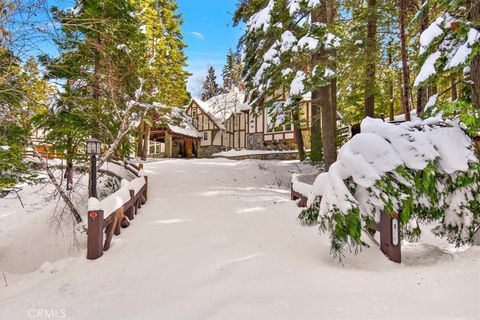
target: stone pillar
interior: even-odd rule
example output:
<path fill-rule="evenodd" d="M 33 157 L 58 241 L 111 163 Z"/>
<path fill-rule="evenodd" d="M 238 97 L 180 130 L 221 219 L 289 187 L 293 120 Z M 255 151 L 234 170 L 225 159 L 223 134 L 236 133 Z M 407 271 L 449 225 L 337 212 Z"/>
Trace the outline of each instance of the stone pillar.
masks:
<path fill-rule="evenodd" d="M 172 136 L 170 133 L 166 132 L 165 133 L 165 157 L 168 158 L 172 158 L 172 149 L 173 145 Z"/>

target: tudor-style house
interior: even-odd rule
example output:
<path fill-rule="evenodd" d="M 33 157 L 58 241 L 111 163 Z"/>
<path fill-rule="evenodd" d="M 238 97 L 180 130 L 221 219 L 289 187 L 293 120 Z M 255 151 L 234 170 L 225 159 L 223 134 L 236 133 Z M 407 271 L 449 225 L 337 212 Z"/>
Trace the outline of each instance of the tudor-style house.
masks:
<path fill-rule="evenodd" d="M 159 147 L 165 157 L 209 157 L 215 153 L 231 149 L 256 149 L 260 150 L 273 149 L 287 150 L 296 148 L 292 124 L 275 125 L 266 108 L 258 108 L 257 112 L 253 112 L 245 102 L 245 94 L 238 90 L 234 90 L 226 94 L 222 94 L 205 101 L 196 98 L 192 99 L 183 112 L 182 125 L 178 126 L 169 125 L 166 129 L 152 128 L 152 140 L 166 144 Z M 310 95 L 306 95 L 301 103 L 302 121 L 306 124 L 302 129 L 306 148 L 310 148 L 311 106 L 311 100 Z M 287 97 L 283 96 L 274 103 L 278 105 L 285 103 Z M 342 117 L 337 112 L 337 121 L 341 121 Z"/>

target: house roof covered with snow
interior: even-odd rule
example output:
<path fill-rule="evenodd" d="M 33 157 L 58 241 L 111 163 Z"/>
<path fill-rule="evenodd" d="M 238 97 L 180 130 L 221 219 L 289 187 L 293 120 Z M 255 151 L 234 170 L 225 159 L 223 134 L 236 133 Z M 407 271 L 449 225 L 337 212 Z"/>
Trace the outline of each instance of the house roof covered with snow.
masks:
<path fill-rule="evenodd" d="M 245 110 L 248 105 L 244 103 L 245 99 L 245 93 L 236 88 L 234 88 L 231 92 L 213 97 L 206 102 L 209 106 L 211 110 L 209 110 L 212 114 L 223 122 L 225 122 L 232 114 L 239 113 Z"/>
<path fill-rule="evenodd" d="M 192 124 L 191 119 L 183 111 L 178 108 L 173 108 L 170 116 L 171 120 L 167 126 L 170 131 L 177 134 L 189 137 L 195 138 L 199 138 L 202 136 L 199 132 Z"/>
<path fill-rule="evenodd" d="M 203 110 L 215 123 L 220 129 L 224 130 L 225 128 L 224 124 L 233 114 L 242 112 L 243 111 L 249 110 L 248 105 L 244 103 L 245 97 L 245 93 L 235 88 L 235 89 L 228 93 L 218 95 L 206 101 L 203 101 L 197 98 L 192 98 L 190 104 L 193 102 Z"/>

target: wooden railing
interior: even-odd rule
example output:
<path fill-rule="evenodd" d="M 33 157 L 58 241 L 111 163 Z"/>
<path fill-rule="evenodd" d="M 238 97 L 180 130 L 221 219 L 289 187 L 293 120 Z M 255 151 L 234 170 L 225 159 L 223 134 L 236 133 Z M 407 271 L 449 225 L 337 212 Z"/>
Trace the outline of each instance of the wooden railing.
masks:
<path fill-rule="evenodd" d="M 136 164 L 131 162 L 125 161 L 115 160 L 111 160 L 109 161 L 123 167 L 130 172 L 139 178 L 141 170 L 143 170 L 143 164 Z"/>
<path fill-rule="evenodd" d="M 89 199 L 88 224 L 87 258 L 91 260 L 97 259 L 103 255 L 103 252 L 109 249 L 114 235 L 119 236 L 122 228 L 128 227 L 137 214 L 142 205 L 145 204 L 148 198 L 148 177 L 140 175 L 143 165 L 138 165 L 137 174 L 139 177 L 129 182 L 125 180 L 122 181 L 122 187 L 118 191 L 101 201 L 94 198 Z M 110 211 L 105 214 L 105 210 Z"/>

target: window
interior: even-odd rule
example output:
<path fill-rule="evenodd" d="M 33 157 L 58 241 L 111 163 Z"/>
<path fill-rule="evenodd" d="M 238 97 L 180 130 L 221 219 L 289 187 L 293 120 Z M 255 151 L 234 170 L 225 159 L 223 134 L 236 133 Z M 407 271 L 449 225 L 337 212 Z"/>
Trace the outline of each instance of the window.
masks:
<path fill-rule="evenodd" d="M 197 114 L 197 110 L 196 107 L 192 107 L 192 118 L 195 118 Z"/>
<path fill-rule="evenodd" d="M 160 154 L 162 152 L 161 143 L 154 141 L 149 141 L 149 155 L 153 155 Z"/>
<path fill-rule="evenodd" d="M 204 132 L 203 135 L 203 139 L 204 141 L 208 140 L 208 132 Z"/>

